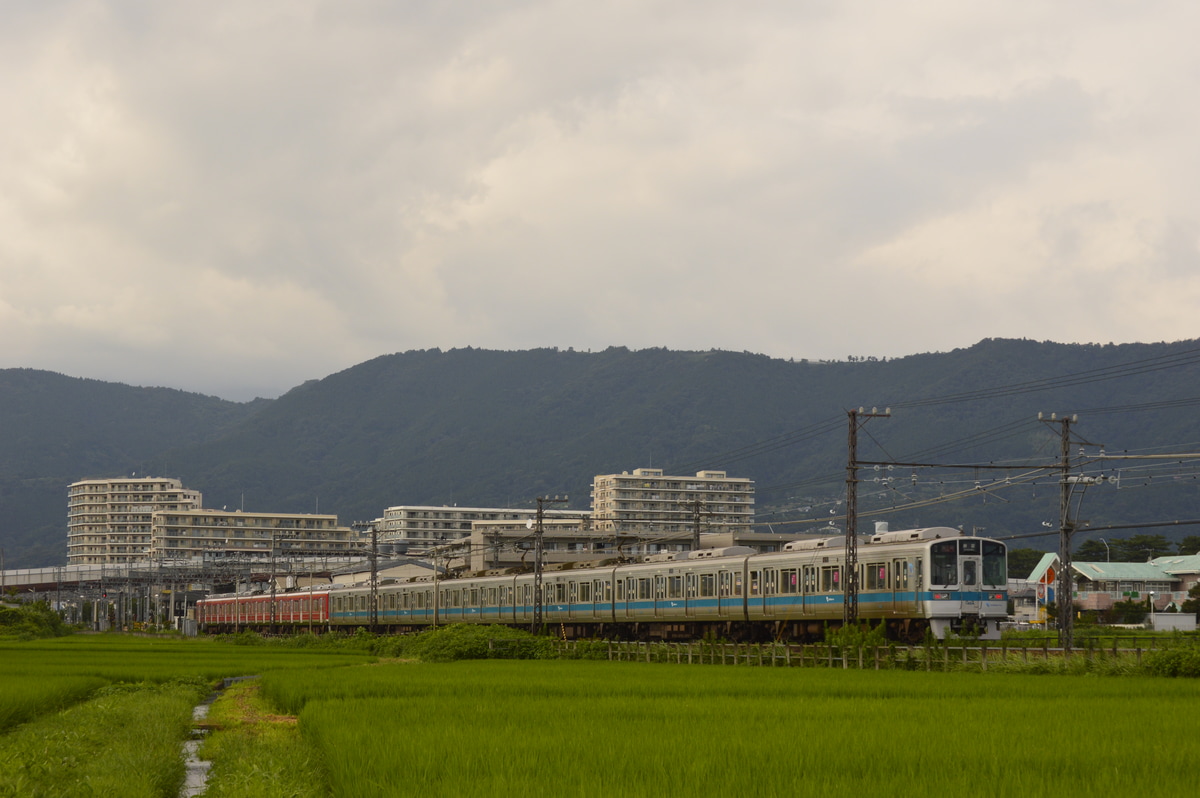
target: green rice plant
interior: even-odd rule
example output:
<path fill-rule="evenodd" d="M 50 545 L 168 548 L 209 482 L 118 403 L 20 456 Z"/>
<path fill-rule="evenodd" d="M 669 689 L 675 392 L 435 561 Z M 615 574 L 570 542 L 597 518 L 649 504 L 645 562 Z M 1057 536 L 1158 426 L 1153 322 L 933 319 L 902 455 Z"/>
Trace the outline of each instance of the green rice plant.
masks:
<path fill-rule="evenodd" d="M 295 650 L 280 648 L 235 646 L 204 639 L 143 638 L 118 635 L 77 635 L 68 637 L 28 642 L 0 641 L 0 678 L 21 672 L 36 673 L 48 682 L 59 677 L 93 676 L 109 682 L 167 681 L 177 678 L 199 678 L 215 681 L 225 677 L 263 673 L 275 669 L 328 667 L 370 661 L 372 655 L 356 651 L 324 650 Z"/>
<path fill-rule="evenodd" d="M 177 683 L 161 685 L 126 685 L 103 688 L 93 699 L 57 714 L 45 716 L 0 739 L 0 795 L 27 798 L 101 798 L 156 798 L 177 794 L 185 772 L 179 747 L 190 731 L 192 707 L 203 692 L 195 685 Z"/>
<path fill-rule="evenodd" d="M 0 683 L 0 732 L 44 714 L 57 711 L 81 700 L 106 683 L 102 678 L 88 676 L 69 676 L 48 681 L 44 674 L 34 673 L 14 674 L 9 672 Z"/>
<path fill-rule="evenodd" d="M 751 794 L 769 796 L 824 794 L 1007 796 L 1054 793 L 1080 794 L 1104 783 L 1106 792 L 1131 793 L 1150 782 L 1167 795 L 1191 789 L 1191 729 L 1160 737 L 1143 733 L 1200 696 L 1200 683 L 1143 678 L 1106 679 L 886 671 L 762 668 L 715 668 L 604 662 L 486 662 L 388 665 L 335 671 L 338 680 L 315 680 L 300 672 L 272 673 L 264 686 L 301 705 L 300 728 L 324 758 L 333 796 L 491 796 L 511 793 L 603 796 Z M 1085 735 L 1078 725 L 1080 716 L 1089 718 Z"/>

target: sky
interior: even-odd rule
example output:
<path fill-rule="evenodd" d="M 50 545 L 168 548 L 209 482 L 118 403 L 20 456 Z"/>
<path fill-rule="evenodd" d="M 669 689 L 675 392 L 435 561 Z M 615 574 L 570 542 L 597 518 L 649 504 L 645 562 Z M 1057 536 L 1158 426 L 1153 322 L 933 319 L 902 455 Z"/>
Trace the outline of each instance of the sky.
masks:
<path fill-rule="evenodd" d="M 238 400 L 269 396 L 386 353 L 428 348 L 723 349 L 790 358 L 892 357 L 964 347 L 990 337 L 1097 343 L 1194 339 L 1200 305 L 1200 45 L 1200 3 L 1178 1 L 1110 2 L 812 1 L 414 2 L 10 0 L 0 13 L 0 368 L 25 367 L 130 384 L 168 386 Z"/>

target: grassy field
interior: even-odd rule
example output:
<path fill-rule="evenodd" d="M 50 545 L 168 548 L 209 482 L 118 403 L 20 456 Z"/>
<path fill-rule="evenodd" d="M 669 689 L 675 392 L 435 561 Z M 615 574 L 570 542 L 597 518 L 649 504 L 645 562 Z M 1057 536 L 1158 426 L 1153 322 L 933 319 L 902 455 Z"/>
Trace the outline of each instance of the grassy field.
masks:
<path fill-rule="evenodd" d="M 0 796 L 174 796 L 181 776 L 179 744 L 188 731 L 191 706 L 222 676 L 262 674 L 262 679 L 230 688 L 212 709 L 215 731 L 203 750 L 214 760 L 209 798 L 537 795 L 612 796 L 740 795 L 1003 796 L 1088 793 L 1191 792 L 1194 743 L 1200 723 L 1188 709 L 1200 696 L 1200 680 L 1125 676 L 947 673 L 586 661 L 379 662 L 358 652 L 229 645 L 221 642 L 81 636 L 0 646 Z"/>
<path fill-rule="evenodd" d="M 263 685 L 269 698 L 299 715 L 301 728 L 325 762 L 333 796 L 491 796 L 501 794 L 604 796 L 744 795 L 785 796 L 829 794 L 999 796 L 1093 793 L 1099 783 L 1107 794 L 1134 793 L 1149 785 L 1166 795 L 1193 787 L 1192 761 L 1198 722 L 1184 709 L 1200 696 L 1197 682 L 1146 678 L 1103 679 L 1070 677 L 702 667 L 604 662 L 490 662 L 437 665 L 386 665 L 340 672 L 336 683 L 299 671 L 269 675 Z"/>
<path fill-rule="evenodd" d="M 352 651 L 299 650 L 228 645 L 207 640 L 154 639 L 109 635 L 82 635 L 26 642 L 0 641 L 0 798 L 43 796 L 50 798 L 98 797 L 127 798 L 177 795 L 183 774 L 180 743 L 190 734 L 192 709 L 222 677 L 266 673 L 283 669 L 301 669 L 313 674 L 373 659 Z M 268 795 L 262 791 L 247 794 Z"/>

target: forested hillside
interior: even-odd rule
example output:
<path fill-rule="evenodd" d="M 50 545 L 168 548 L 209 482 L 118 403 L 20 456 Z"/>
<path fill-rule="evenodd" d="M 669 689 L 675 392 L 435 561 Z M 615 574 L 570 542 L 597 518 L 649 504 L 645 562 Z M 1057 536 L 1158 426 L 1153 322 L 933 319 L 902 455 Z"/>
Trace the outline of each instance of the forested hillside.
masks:
<path fill-rule="evenodd" d="M 145 461 L 164 450 L 194 445 L 222 434 L 269 404 L 265 399 L 243 404 L 166 388 L 139 388 L 29 369 L 0 369 L 0 542 L 9 568 L 64 562 L 65 555 L 67 485 L 76 480 L 142 471 Z"/>
<path fill-rule="evenodd" d="M 529 505 L 536 495 L 568 493 L 574 508 L 588 508 L 591 476 L 649 465 L 680 474 L 713 468 L 757 480 L 759 516 L 777 532 L 810 531 L 842 512 L 847 462 L 847 407 L 892 407 L 892 416 L 869 421 L 858 434 L 860 460 L 964 465 L 968 468 L 866 467 L 860 503 L 864 530 L 876 515 L 896 527 L 939 524 L 984 528 L 993 535 L 1034 532 L 1058 518 L 1057 476 L 1030 469 L 1056 460 L 1059 427 L 1037 422 L 1037 413 L 1079 413 L 1075 434 L 1107 451 L 1200 448 L 1200 426 L 1193 406 L 1200 394 L 1200 342 L 1106 346 L 989 339 L 969 348 L 884 361 L 792 362 L 748 353 L 610 349 L 593 353 L 549 349 L 507 352 L 474 349 L 416 351 L 384 356 L 294 389 L 276 400 L 246 406 L 194 395 L 73 380 L 36 371 L 0 372 L 0 395 L 21 397 L 0 409 L 0 431 L 22 429 L 21 449 L 51 448 L 33 457 L 0 458 L 1 534 L 10 556 L 26 564 L 62 560 L 66 484 L 80 477 L 134 472 L 177 477 L 205 494 L 206 506 L 265 510 L 335 512 L 345 521 L 377 518 L 388 504 Z M 1189 464 L 1104 461 L 1087 466 L 1121 478 L 1081 493 L 1083 516 L 1097 524 L 1192 517 L 1198 497 L 1196 475 Z M 1030 466 L 1006 472 L 982 467 L 991 463 Z M 71 418 L 81 411 L 104 423 L 83 424 Z M 1018 545 L 1054 545 L 1048 538 L 1023 541 Z M 29 543 L 31 529 L 43 543 Z"/>

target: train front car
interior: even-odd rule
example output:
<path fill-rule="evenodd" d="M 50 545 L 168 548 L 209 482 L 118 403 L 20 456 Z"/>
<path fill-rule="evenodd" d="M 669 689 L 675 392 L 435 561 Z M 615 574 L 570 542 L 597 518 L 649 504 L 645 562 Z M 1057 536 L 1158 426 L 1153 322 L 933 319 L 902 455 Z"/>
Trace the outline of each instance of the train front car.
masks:
<path fill-rule="evenodd" d="M 923 611 L 935 636 L 942 640 L 950 633 L 989 640 L 1000 639 L 1000 622 L 1007 620 L 1007 572 L 1005 543 L 984 538 L 959 536 L 958 530 L 944 530 L 956 537 L 943 536 L 927 544 L 928 555 L 922 597 Z"/>

